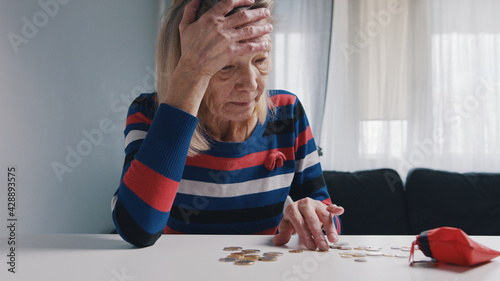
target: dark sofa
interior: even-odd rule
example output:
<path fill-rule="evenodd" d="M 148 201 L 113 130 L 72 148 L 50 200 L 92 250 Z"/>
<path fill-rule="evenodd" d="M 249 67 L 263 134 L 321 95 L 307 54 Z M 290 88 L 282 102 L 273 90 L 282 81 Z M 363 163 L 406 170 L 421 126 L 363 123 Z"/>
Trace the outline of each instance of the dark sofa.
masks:
<path fill-rule="evenodd" d="M 368 235 L 400 235 L 409 234 L 414 235 L 426 230 L 443 226 L 459 227 L 470 235 L 500 235 L 500 174 L 482 173 L 457 173 L 420 168 L 416 168 L 409 172 L 404 184 L 397 172 L 391 169 L 382 169 L 352 172 L 324 171 L 324 177 L 333 202 L 345 208 L 345 213 L 341 216 L 343 234 Z"/>

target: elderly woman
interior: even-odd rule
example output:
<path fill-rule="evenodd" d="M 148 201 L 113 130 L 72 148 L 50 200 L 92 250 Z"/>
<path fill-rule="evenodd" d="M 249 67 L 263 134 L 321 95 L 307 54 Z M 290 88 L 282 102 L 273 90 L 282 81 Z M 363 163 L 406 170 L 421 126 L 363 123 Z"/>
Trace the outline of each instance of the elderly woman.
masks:
<path fill-rule="evenodd" d="M 272 0 L 175 0 L 161 28 L 157 49 L 157 93 L 140 95 L 131 105 L 126 124 L 126 154 L 121 183 L 113 199 L 113 219 L 119 234 L 127 241 L 139 247 L 152 245 L 163 234 L 178 233 L 213 234 L 274 234 L 274 244 L 285 245 L 296 232 L 308 249 L 328 250 L 328 241 L 337 242 L 340 224 L 338 217 L 344 209 L 332 204 L 323 178 L 314 140 L 303 109 L 296 96 L 284 91 L 266 91 L 266 84 L 271 65 Z"/>

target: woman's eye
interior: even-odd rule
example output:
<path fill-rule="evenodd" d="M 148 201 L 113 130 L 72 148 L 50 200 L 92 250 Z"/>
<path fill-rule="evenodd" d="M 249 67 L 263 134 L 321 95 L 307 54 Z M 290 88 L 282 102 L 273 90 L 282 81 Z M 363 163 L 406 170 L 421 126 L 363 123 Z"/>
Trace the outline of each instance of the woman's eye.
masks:
<path fill-rule="evenodd" d="M 256 62 L 261 63 L 261 62 L 265 62 L 266 60 L 266 58 L 259 58 L 261 59 L 257 59 Z"/>
<path fill-rule="evenodd" d="M 228 65 L 226 66 L 225 66 L 221 69 L 224 70 L 228 70 L 232 68 L 232 65 Z"/>

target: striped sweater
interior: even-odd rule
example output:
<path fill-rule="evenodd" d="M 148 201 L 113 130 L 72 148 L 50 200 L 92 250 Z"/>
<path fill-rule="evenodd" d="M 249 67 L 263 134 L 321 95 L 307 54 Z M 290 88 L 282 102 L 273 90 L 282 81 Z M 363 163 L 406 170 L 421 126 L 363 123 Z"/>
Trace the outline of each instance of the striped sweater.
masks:
<path fill-rule="evenodd" d="M 166 104 L 158 104 L 156 94 L 142 94 L 130 106 L 125 128 L 126 156 L 120 185 L 113 198 L 113 220 L 119 234 L 127 241 L 137 246 L 148 246 L 154 244 L 161 234 L 181 233 L 198 234 L 275 234 L 283 213 L 283 209 L 288 196 L 294 201 L 307 197 L 332 204 L 323 178 L 315 143 L 303 108 L 296 96 L 286 91 L 270 91 L 269 97 L 276 106 L 274 113 L 270 109 L 265 124 L 258 123 L 250 138 L 244 142 L 235 143 L 212 141 L 212 149 L 194 157 L 187 157 L 189 143 L 198 121 L 196 117 Z M 337 216 L 333 219 L 340 233 L 340 222 Z"/>

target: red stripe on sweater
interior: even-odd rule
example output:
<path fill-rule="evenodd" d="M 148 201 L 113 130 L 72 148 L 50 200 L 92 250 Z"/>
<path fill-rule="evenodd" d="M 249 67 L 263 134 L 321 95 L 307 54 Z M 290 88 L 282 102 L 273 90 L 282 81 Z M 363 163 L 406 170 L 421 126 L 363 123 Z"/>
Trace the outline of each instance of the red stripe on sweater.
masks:
<path fill-rule="evenodd" d="M 331 198 L 328 198 L 322 201 L 321 202 L 327 205 L 331 205 L 332 203 Z"/>
<path fill-rule="evenodd" d="M 136 160 L 133 160 L 129 169 L 125 174 L 123 180 L 125 185 L 148 205 L 162 212 L 169 212 L 173 203 L 177 190 L 179 182 L 170 179 L 156 172 L 140 162 Z"/>
<path fill-rule="evenodd" d="M 186 234 L 172 229 L 170 227 L 166 226 L 164 229 L 164 232 L 162 233 L 167 234 Z"/>
<path fill-rule="evenodd" d="M 188 157 L 186 160 L 186 165 L 190 166 L 220 170 L 225 171 L 232 171 L 262 165 L 270 154 L 278 151 L 282 152 L 285 156 L 287 160 L 293 160 L 295 156 L 292 146 L 287 148 L 283 148 L 268 150 L 260 152 L 252 153 L 240 158 L 231 158 L 217 157 L 204 154 L 193 157 Z"/>
<path fill-rule="evenodd" d="M 136 123 L 145 123 L 150 125 L 152 124 L 152 120 L 146 117 L 143 113 L 139 112 L 128 116 L 126 122 L 126 126 Z"/>
<path fill-rule="evenodd" d="M 298 135 L 295 141 L 295 153 L 298 149 L 298 148 L 306 144 L 307 144 L 307 142 L 313 138 L 312 132 L 310 126 L 308 126 L 305 130 Z"/>
<path fill-rule="evenodd" d="M 296 96 L 291 95 L 287 94 L 281 94 L 270 97 L 272 102 L 273 102 L 275 106 L 279 107 L 280 106 L 284 106 L 294 104 L 296 101 Z"/>

